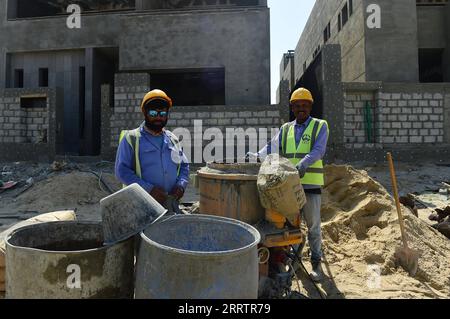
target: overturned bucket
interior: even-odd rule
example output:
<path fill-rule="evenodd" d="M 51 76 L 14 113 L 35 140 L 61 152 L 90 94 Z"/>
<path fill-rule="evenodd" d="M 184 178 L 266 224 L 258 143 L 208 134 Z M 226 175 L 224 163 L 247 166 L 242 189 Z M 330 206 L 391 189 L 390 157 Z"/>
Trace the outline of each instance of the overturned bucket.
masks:
<path fill-rule="evenodd" d="M 110 244 L 119 242 L 140 233 L 141 231 L 166 214 L 167 210 L 145 191 L 142 187 L 137 184 L 133 184 L 101 200 L 100 202 L 105 244 Z"/>
<path fill-rule="evenodd" d="M 139 299 L 256 299 L 258 295 L 258 263 L 257 246 L 260 240 L 260 234 L 256 229 L 249 225 L 239 221 L 227 218 L 202 215 L 178 215 L 164 218 L 146 229 L 141 235 L 141 243 L 137 260 L 136 271 L 136 287 L 135 296 Z"/>
<path fill-rule="evenodd" d="M 131 239 L 112 246 L 103 246 L 103 231 L 100 223 L 77 222 L 52 222 L 23 227 L 12 233 L 6 240 L 6 298 L 19 299 L 83 299 L 87 298 L 100 299 L 133 298 L 134 282 L 134 241 Z"/>

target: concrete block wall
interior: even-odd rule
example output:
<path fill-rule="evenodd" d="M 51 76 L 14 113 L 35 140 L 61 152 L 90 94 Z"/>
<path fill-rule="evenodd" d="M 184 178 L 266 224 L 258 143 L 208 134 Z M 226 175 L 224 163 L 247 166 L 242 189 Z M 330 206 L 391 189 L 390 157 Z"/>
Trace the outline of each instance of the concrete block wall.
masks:
<path fill-rule="evenodd" d="M 145 94 L 150 91 L 150 78 L 148 74 L 132 73 L 124 73 L 115 75 L 114 100 L 114 106 L 111 111 L 110 122 L 110 147 L 117 147 L 119 139 L 120 133 L 123 130 L 129 130 L 135 128 L 141 124 L 143 120 L 140 105 Z"/>
<path fill-rule="evenodd" d="M 365 121 L 365 113 L 366 103 L 369 103 L 370 110 L 373 115 L 376 111 L 373 92 L 347 92 L 344 96 L 344 143 L 346 148 L 352 148 L 375 147 L 374 140 L 370 141 L 367 132 Z M 376 146 L 381 148 L 381 143 Z M 374 134 L 376 130 L 372 130 L 372 134 Z M 379 139 L 379 136 L 375 137 Z"/>
<path fill-rule="evenodd" d="M 5 161 L 38 160 L 47 161 L 53 159 L 56 153 L 56 141 L 57 137 L 56 124 L 56 100 L 57 94 L 55 90 L 44 88 L 39 89 L 8 89 L 0 90 L 0 159 Z M 32 108 L 21 108 L 21 97 L 32 97 L 46 97 L 46 107 Z"/>
<path fill-rule="evenodd" d="M 421 144 L 432 144 L 444 142 L 444 128 L 443 99 L 444 95 L 441 93 L 433 93 L 419 92 L 411 94 L 398 92 L 399 93 L 379 93 L 378 100 L 378 106 L 382 111 L 379 117 L 382 124 L 378 129 L 381 134 L 380 142 L 384 144 L 402 143 Z"/>
<path fill-rule="evenodd" d="M 344 108 L 345 119 L 344 124 L 344 139 L 345 147 L 349 149 L 380 149 L 394 146 L 398 147 L 405 146 L 431 146 L 448 143 L 445 132 L 449 129 L 445 114 L 446 106 L 445 99 L 450 97 L 449 92 L 441 85 L 436 86 L 428 85 L 404 85 L 399 86 L 368 83 L 359 85 L 359 87 L 346 85 Z M 372 133 L 374 138 L 369 142 L 366 121 L 367 105 L 369 105 L 373 128 Z"/>
<path fill-rule="evenodd" d="M 286 118 L 285 109 L 281 109 L 279 105 L 229 106 L 179 106 L 175 105 L 171 111 L 167 128 L 172 131 L 187 129 L 191 138 L 191 143 L 183 143 L 193 155 L 194 138 L 200 138 L 202 148 L 211 142 L 202 138 L 205 131 L 211 128 L 219 129 L 222 133 L 225 141 L 227 137 L 227 129 L 241 129 L 245 131 L 252 128 L 256 130 L 257 136 L 255 140 L 247 138 L 235 140 L 236 145 L 246 145 L 249 150 L 255 151 L 259 146 L 268 142 L 284 122 Z M 108 158 L 113 159 L 119 141 L 120 131 L 137 128 L 144 120 L 140 108 L 141 101 L 150 88 L 151 79 L 146 74 L 130 73 L 116 74 L 114 94 L 114 108 L 108 106 L 111 102 L 107 101 L 109 86 L 103 86 L 102 99 L 102 156 Z"/>
<path fill-rule="evenodd" d="M 21 122 L 22 122 L 21 141 L 23 143 L 47 143 L 47 140 L 49 124 L 48 111 L 47 113 L 48 106 L 45 108 L 41 108 L 25 109 L 22 111 Z"/>
<path fill-rule="evenodd" d="M 0 142 L 4 143 L 8 142 L 12 143 L 17 142 L 22 142 L 21 133 L 23 126 L 21 119 L 23 115 L 22 114 L 23 112 L 20 107 L 20 98 L 16 97 L 0 97 Z"/>
<path fill-rule="evenodd" d="M 257 135 L 256 140 L 237 140 L 236 145 L 247 145 L 258 146 L 270 140 L 275 131 L 282 125 L 281 120 L 281 112 L 278 105 L 269 105 L 267 106 L 199 106 L 187 107 L 189 106 L 175 107 L 171 112 L 167 128 L 172 131 L 176 131 L 180 129 L 186 129 L 189 131 L 192 141 L 198 133 L 202 134 L 207 130 L 211 128 L 220 129 L 225 139 L 227 136 L 227 129 L 242 129 L 245 131 L 250 128 L 256 129 Z M 126 106 L 118 106 L 119 111 L 115 110 L 111 120 L 111 136 L 110 147 L 115 148 L 118 144 L 120 132 L 125 129 L 132 129 L 138 127 L 143 121 L 143 117 L 139 109 L 138 103 L 134 106 L 129 105 L 138 102 L 134 100 L 139 93 L 127 93 L 130 97 L 130 101 L 122 100 L 116 100 L 115 104 L 126 104 Z M 202 145 L 205 146 L 209 142 L 202 139 Z M 265 135 L 260 129 L 265 130 Z M 200 135 L 196 138 L 202 138 Z M 115 94 L 116 98 L 119 94 Z M 193 141 L 191 145 L 193 148 Z"/>
<path fill-rule="evenodd" d="M 49 123 L 47 108 L 29 108 L 25 109 L 20 107 L 20 98 L 4 98 L 0 97 L 0 143 L 46 143 L 47 139 Z"/>

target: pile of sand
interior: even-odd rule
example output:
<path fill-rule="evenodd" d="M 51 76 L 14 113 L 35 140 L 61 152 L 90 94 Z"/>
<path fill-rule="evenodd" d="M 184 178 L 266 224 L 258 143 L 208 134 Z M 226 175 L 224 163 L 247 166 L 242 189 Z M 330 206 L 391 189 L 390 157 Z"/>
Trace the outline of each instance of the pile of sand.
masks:
<path fill-rule="evenodd" d="M 325 272 L 332 277 L 322 285 L 331 297 L 362 298 L 450 298 L 450 241 L 423 221 L 417 218 L 407 209 L 403 207 L 407 232 L 410 246 L 421 252 L 418 274 L 413 278 L 409 277 L 406 271 L 395 263 L 394 253 L 397 246 L 401 245 L 401 237 L 394 201 L 385 188 L 369 177 L 365 171 L 356 170 L 348 166 L 331 166 L 326 167 L 326 185 L 324 189 L 322 211 L 322 224 L 324 244 Z"/>
<path fill-rule="evenodd" d="M 45 180 L 38 182 L 31 188 L 18 197 L 13 201 L 7 204 L 5 208 L 11 212 L 32 211 L 43 213 L 61 210 L 75 210 L 80 219 L 96 220 L 100 220 L 99 205 L 99 201 L 103 198 L 109 195 L 104 186 L 100 184 L 98 178 L 94 174 L 82 172 L 69 172 L 55 175 Z M 112 174 L 104 174 L 101 178 L 114 190 L 120 189 L 120 185 Z"/>

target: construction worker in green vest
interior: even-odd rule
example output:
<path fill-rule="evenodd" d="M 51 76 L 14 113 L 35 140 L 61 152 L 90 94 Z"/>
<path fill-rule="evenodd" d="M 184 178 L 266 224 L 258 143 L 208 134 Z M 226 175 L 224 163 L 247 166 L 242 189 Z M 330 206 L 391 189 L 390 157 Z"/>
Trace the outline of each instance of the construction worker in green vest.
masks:
<path fill-rule="evenodd" d="M 174 134 L 165 128 L 169 119 L 170 110 L 173 105 L 171 98 L 164 92 L 160 90 L 152 90 L 145 95 L 141 104 L 141 110 L 145 120 L 137 129 L 121 133 L 115 168 L 116 177 L 125 185 L 136 183 L 146 190 L 150 195 L 171 212 L 179 213 L 178 201 L 183 197 L 189 181 L 189 164 L 178 139 Z"/>
<path fill-rule="evenodd" d="M 321 265 L 322 258 L 321 213 L 321 194 L 324 183 L 324 169 L 323 158 L 325 154 L 329 135 L 328 123 L 324 120 L 311 117 L 314 100 L 310 91 L 304 88 L 299 88 L 293 92 L 290 101 L 290 107 L 296 119 L 282 126 L 278 134 L 258 153 L 248 153 L 246 157 L 263 159 L 269 154 L 277 152 L 282 156 L 290 160 L 297 168 L 306 196 L 307 202 L 302 211 L 303 218 L 308 226 L 308 240 L 311 252 L 311 258 L 312 268 L 311 277 L 316 281 L 321 281 L 324 275 Z"/>

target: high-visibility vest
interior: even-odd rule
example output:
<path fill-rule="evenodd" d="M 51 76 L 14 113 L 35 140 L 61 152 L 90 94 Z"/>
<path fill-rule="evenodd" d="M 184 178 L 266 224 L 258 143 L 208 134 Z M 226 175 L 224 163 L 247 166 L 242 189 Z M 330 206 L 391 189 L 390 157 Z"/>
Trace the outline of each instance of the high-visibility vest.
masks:
<path fill-rule="evenodd" d="M 133 130 L 123 130 L 120 135 L 119 144 L 125 138 L 130 146 L 134 152 L 134 157 L 135 159 L 133 163 L 134 165 L 134 170 L 137 176 L 142 179 L 142 171 L 140 163 L 139 151 L 141 134 L 140 131 L 140 127 Z M 180 153 L 180 143 L 178 139 L 172 132 L 165 130 L 165 132 L 176 149 Z M 178 166 L 177 176 L 181 175 L 180 174 L 181 168 L 181 160 Z"/>
<path fill-rule="evenodd" d="M 282 156 L 290 160 L 291 163 L 296 166 L 304 157 L 310 153 L 323 126 L 323 125 L 327 125 L 327 134 L 329 134 L 327 121 L 313 118 L 301 137 L 300 143 L 297 148 L 295 136 L 295 124 L 289 123 L 285 124 L 282 128 Z M 302 184 L 324 186 L 324 165 L 322 159 L 314 163 L 308 168 L 307 168 L 305 176 L 301 180 Z"/>

